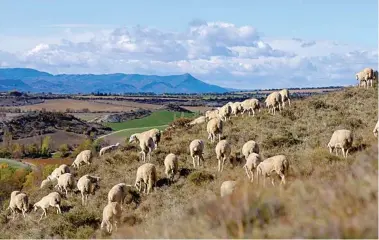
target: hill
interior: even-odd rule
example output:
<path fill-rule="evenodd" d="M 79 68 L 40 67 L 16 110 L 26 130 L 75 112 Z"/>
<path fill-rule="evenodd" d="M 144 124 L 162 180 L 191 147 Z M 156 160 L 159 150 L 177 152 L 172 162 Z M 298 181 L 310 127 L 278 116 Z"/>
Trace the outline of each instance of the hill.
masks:
<path fill-rule="evenodd" d="M 7 91 L 15 89 L 20 91 L 41 92 L 64 93 L 89 93 L 94 92 L 109 93 L 126 93 L 149 92 L 153 92 L 157 94 L 166 93 L 222 93 L 230 91 L 215 85 L 208 84 L 195 78 L 189 74 L 163 76 L 151 75 L 129 74 L 116 73 L 114 74 L 65 74 L 53 75 L 48 73 L 26 68 L 0 68 L 0 91 Z"/>
<path fill-rule="evenodd" d="M 378 238 L 378 157 L 377 140 L 371 133 L 377 120 L 377 89 L 367 89 L 347 88 L 342 91 L 291 101 L 291 106 L 273 117 L 264 109 L 254 117 L 240 116 L 233 118 L 225 124 L 223 136 L 232 143 L 232 163 L 227 163 L 222 174 L 217 173 L 217 163 L 214 151 L 215 144 L 209 142 L 205 124 L 188 128 L 181 127 L 165 131 L 158 149 L 153 152 L 152 161 L 157 167 L 158 182 L 156 191 L 147 196 L 143 195 L 133 198 L 135 202 L 124 206 L 123 217 L 117 231 L 110 236 L 101 232 L 99 228 L 102 217 L 102 211 L 107 202 L 107 193 L 113 185 L 122 182 L 134 185 L 136 169 L 142 164 L 139 159 L 139 147 L 135 144 L 127 144 L 116 152 L 94 159 L 94 163 L 74 172 L 75 180 L 87 173 L 101 177 L 100 189 L 94 195 L 90 195 L 88 205 L 83 207 L 78 193 L 63 200 L 63 215 L 58 215 L 52 209 L 48 212 L 47 217 L 37 224 L 40 213 L 30 212 L 25 220 L 21 218 L 13 221 L 6 217 L 7 202 L 0 203 L 3 208 L 0 218 L 0 230 L 3 238 L 215 238 L 223 239 L 234 238 Z M 240 157 L 241 146 L 248 140 L 255 140 L 260 146 L 260 153 L 264 159 L 274 155 L 285 154 L 291 164 L 286 186 L 273 188 L 268 182 L 266 189 L 255 183 L 249 183 L 242 167 L 245 160 Z M 347 159 L 330 154 L 326 146 L 334 130 L 343 128 L 351 129 L 354 134 L 353 150 Z M 196 138 L 205 140 L 205 168 L 193 169 L 192 162 L 188 149 L 189 143 Z M 163 160 L 170 151 L 178 155 L 180 174 L 171 186 L 166 185 Z M 239 186 L 234 194 L 223 199 L 219 197 L 221 183 L 226 180 L 238 180 Z M 53 190 L 26 187 L 22 190 L 27 192 L 32 204 Z M 42 177 L 36 173 L 30 179 L 38 179 L 33 183 L 38 186 Z"/>

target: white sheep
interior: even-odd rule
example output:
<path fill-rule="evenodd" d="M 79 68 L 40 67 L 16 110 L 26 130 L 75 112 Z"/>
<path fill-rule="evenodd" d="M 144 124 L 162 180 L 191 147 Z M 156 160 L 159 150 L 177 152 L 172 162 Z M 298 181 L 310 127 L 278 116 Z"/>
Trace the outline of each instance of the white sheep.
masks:
<path fill-rule="evenodd" d="M 246 162 L 244 166 L 242 167 L 244 168 L 248 178 L 252 183 L 254 180 L 254 176 L 253 171 L 256 169 L 260 162 L 262 162 L 260 155 L 256 153 L 252 152 L 246 159 Z"/>
<path fill-rule="evenodd" d="M 51 181 L 48 177 L 47 179 L 44 179 L 41 183 L 40 187 L 41 189 L 49 186 L 52 184 L 52 179 Z"/>
<path fill-rule="evenodd" d="M 289 93 L 288 89 L 283 89 L 280 91 L 279 92 L 281 96 L 281 101 L 283 110 L 285 106 L 285 100 L 286 102 L 287 100 L 290 107 L 290 102 Z"/>
<path fill-rule="evenodd" d="M 266 159 L 258 164 L 257 169 L 257 181 L 259 184 L 259 178 L 263 176 L 263 184 L 265 187 L 265 183 L 266 177 L 270 177 L 272 185 L 275 186 L 273 175 L 273 173 L 275 173 L 280 176 L 281 180 L 281 184 L 286 184 L 285 176 L 288 175 L 289 167 L 289 163 L 287 159 L 284 155 L 277 155 Z"/>
<path fill-rule="evenodd" d="M 221 172 L 223 171 L 224 164 L 227 158 L 228 159 L 230 157 L 231 151 L 231 147 L 230 143 L 226 140 L 222 140 L 218 142 L 215 149 L 216 155 L 218 162 L 218 171 Z"/>
<path fill-rule="evenodd" d="M 99 152 L 99 156 L 103 156 L 105 153 L 110 152 L 118 148 L 120 144 L 121 143 L 118 143 L 111 145 L 101 148 L 101 150 Z"/>
<path fill-rule="evenodd" d="M 146 162 L 146 155 L 148 155 L 148 160 L 150 163 L 151 157 L 151 152 L 155 149 L 155 145 L 154 141 L 152 137 L 144 134 L 142 133 L 138 133 L 131 135 L 129 139 L 129 143 L 138 142 L 139 142 L 139 144 L 141 151 L 139 152 L 142 157 L 143 162 Z"/>
<path fill-rule="evenodd" d="M 89 164 L 88 165 L 91 163 L 92 154 L 91 150 L 84 150 L 78 154 L 72 165 L 73 167 L 80 168 L 78 167 L 82 164 L 81 163 Z"/>
<path fill-rule="evenodd" d="M 86 174 L 79 179 L 77 183 L 77 187 L 81 193 L 82 199 L 82 204 L 85 205 L 85 202 L 89 200 L 88 199 L 89 194 L 95 194 L 95 192 L 99 187 L 100 177 L 93 176 Z"/>
<path fill-rule="evenodd" d="M 219 110 L 217 109 L 213 110 L 210 110 L 206 111 L 205 115 L 208 120 L 210 120 L 214 118 L 218 118 L 219 116 Z"/>
<path fill-rule="evenodd" d="M 101 229 L 104 229 L 106 226 L 106 230 L 110 233 L 113 231 L 113 225 L 117 231 L 117 223 L 121 221 L 120 220 L 122 215 L 122 210 L 121 205 L 117 202 L 108 202 L 108 204 L 104 207 L 103 212 L 103 218 L 101 224 Z"/>
<path fill-rule="evenodd" d="M 258 100 L 253 98 L 251 99 L 247 99 L 245 100 L 241 103 L 242 107 L 243 111 L 242 109 L 241 115 L 242 115 L 247 111 L 249 115 L 250 116 L 252 112 L 254 117 L 255 116 L 255 112 L 257 109 L 260 113 L 260 105 Z"/>
<path fill-rule="evenodd" d="M 128 185 L 124 183 L 118 183 L 112 187 L 108 193 L 108 202 L 117 202 L 121 204 L 121 209 L 127 195 L 127 194 L 131 192 L 133 187 L 132 185 Z"/>
<path fill-rule="evenodd" d="M 25 193 L 18 191 L 13 191 L 11 194 L 9 205 L 7 209 L 10 209 L 14 220 L 17 210 L 19 210 L 21 211 L 24 218 L 26 217 L 25 214 L 28 210 L 29 206 L 29 201 L 28 197 Z"/>
<path fill-rule="evenodd" d="M 224 181 L 221 185 L 220 189 L 220 193 L 221 197 L 224 197 L 228 195 L 232 194 L 236 187 L 237 183 L 236 181 Z"/>
<path fill-rule="evenodd" d="M 362 82 L 363 84 L 363 85 L 365 88 L 368 87 L 367 81 L 368 83 L 368 77 L 366 72 L 362 71 L 359 72 L 355 74 L 356 79 L 358 82 L 358 87 L 362 86 Z"/>
<path fill-rule="evenodd" d="M 164 162 L 165 168 L 165 173 L 167 177 L 171 184 L 173 182 L 175 174 L 177 173 L 178 169 L 178 159 L 176 155 L 172 153 L 169 153 L 165 158 Z"/>
<path fill-rule="evenodd" d="M 69 188 L 71 190 L 74 188 L 75 182 L 73 175 L 70 173 L 65 173 L 58 177 L 57 185 L 54 187 L 56 188 L 60 191 L 63 192 L 64 189 L 66 195 L 67 196 Z"/>
<path fill-rule="evenodd" d="M 196 139 L 192 141 L 189 146 L 190 154 L 193 160 L 193 164 L 194 168 L 196 168 L 196 164 L 195 157 L 197 157 L 197 166 L 200 166 L 200 160 L 202 160 L 204 166 L 204 160 L 203 156 L 204 144 L 203 140 L 197 139 Z"/>
<path fill-rule="evenodd" d="M 259 154 L 259 146 L 255 141 L 251 140 L 248 141 L 243 145 L 242 150 L 242 154 L 245 158 L 246 160 L 248 157 L 251 153 L 255 153 Z"/>
<path fill-rule="evenodd" d="M 70 173 L 70 169 L 68 165 L 64 164 L 61 165 L 53 170 L 53 171 L 47 178 L 47 180 L 55 180 L 61 175 L 65 173 Z"/>
<path fill-rule="evenodd" d="M 190 126 L 204 123 L 206 122 L 206 118 L 205 116 L 201 116 L 193 120 L 187 124 L 185 125 Z"/>
<path fill-rule="evenodd" d="M 379 124 L 379 120 L 378 120 L 374 128 L 373 133 L 375 137 L 378 137 L 378 132 Z"/>
<path fill-rule="evenodd" d="M 145 187 L 145 193 L 149 194 L 153 187 L 155 191 L 157 178 L 156 168 L 154 164 L 150 163 L 146 163 L 142 165 L 137 169 L 136 177 L 135 186 L 138 190 L 140 193 L 142 190 L 142 183 Z"/>
<path fill-rule="evenodd" d="M 243 106 L 241 102 L 235 102 L 230 104 L 232 111 L 232 115 L 237 116 L 238 113 L 242 113 L 243 110 Z"/>
<path fill-rule="evenodd" d="M 211 119 L 207 124 L 207 127 L 208 139 L 210 139 L 212 143 L 215 141 L 216 137 L 217 134 L 218 136 L 219 141 L 221 140 L 221 136 L 223 129 L 223 121 L 219 118 L 213 118 L 215 119 Z"/>
<path fill-rule="evenodd" d="M 155 149 L 158 149 L 158 145 L 160 141 L 161 137 L 161 131 L 159 129 L 153 128 L 155 129 L 151 129 L 147 131 L 143 132 L 143 134 L 149 136 L 153 139 L 155 146 L 154 150 Z"/>
<path fill-rule="evenodd" d="M 374 70 L 371 68 L 364 68 L 363 71 L 366 75 L 367 87 L 369 86 L 373 87 L 373 81 L 375 77 L 374 74 Z"/>
<path fill-rule="evenodd" d="M 343 157 L 347 158 L 348 153 L 350 148 L 352 147 L 353 139 L 353 135 L 351 131 L 350 130 L 343 129 L 339 130 L 334 131 L 334 132 L 327 146 L 328 146 L 330 153 L 332 153 L 334 147 L 336 155 L 338 156 L 338 148 L 341 148 Z"/>
<path fill-rule="evenodd" d="M 51 193 L 45 196 L 39 201 L 33 205 L 34 209 L 34 211 L 37 211 L 39 206 L 43 211 L 43 212 L 40 218 L 40 220 L 45 216 L 46 218 L 47 214 L 47 210 L 50 206 L 58 208 L 57 209 L 57 214 L 61 214 L 61 207 L 60 209 L 61 201 L 61 195 L 57 192 L 51 192 Z"/>
<path fill-rule="evenodd" d="M 270 113 L 272 109 L 272 114 L 275 115 L 276 109 L 278 106 L 280 112 L 281 110 L 281 94 L 279 92 L 275 91 L 268 95 L 265 101 L 266 106 L 268 109 Z"/>
<path fill-rule="evenodd" d="M 225 121 L 227 121 L 228 118 L 229 120 L 232 112 L 232 109 L 230 105 L 228 104 L 227 104 L 223 106 L 219 109 L 219 114 L 220 118 L 224 120 Z"/>

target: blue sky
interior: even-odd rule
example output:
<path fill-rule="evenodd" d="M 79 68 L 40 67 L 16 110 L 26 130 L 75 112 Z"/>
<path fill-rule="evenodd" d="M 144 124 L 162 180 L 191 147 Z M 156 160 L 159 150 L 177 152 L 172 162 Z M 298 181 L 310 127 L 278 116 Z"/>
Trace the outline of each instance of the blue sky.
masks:
<path fill-rule="evenodd" d="M 266 72 L 273 68 L 284 73 L 289 73 L 295 69 L 297 73 L 290 77 L 286 75 L 280 84 L 300 84 L 317 85 L 320 79 L 324 79 L 322 84 L 328 84 L 327 79 L 336 79 L 335 83 L 348 84 L 354 81 L 342 80 L 348 76 L 341 71 L 352 71 L 350 75 L 364 65 L 377 66 L 378 18 L 378 6 L 375 0 L 356 1 L 336 0 L 332 1 L 320 0 L 268 0 L 262 1 L 250 0 L 223 1 L 209 0 L 175 1 L 171 0 L 109 1 L 70 0 L 60 1 L 0 0 L 0 66 L 6 67 L 19 66 L 29 66 L 52 72 L 104 72 L 115 71 L 166 74 L 188 72 L 209 82 L 226 86 L 230 84 L 226 78 L 233 79 L 248 87 L 248 79 L 265 79 L 265 84 L 272 84 L 273 74 Z M 207 28 L 197 28 L 195 37 L 191 31 L 190 23 L 195 20 L 208 24 Z M 114 68 L 113 61 L 130 63 L 127 68 Z M 326 74 L 327 62 L 332 60 L 336 68 Z M 244 26 L 248 26 L 250 30 L 236 38 L 233 34 L 245 31 Z M 308 75 L 306 82 L 297 80 L 303 72 Z M 143 46 L 133 43 L 135 39 L 150 43 Z M 256 60 L 263 58 L 270 62 L 270 67 Z M 167 43 L 179 45 L 173 53 Z M 160 33 L 146 33 L 144 29 L 156 29 Z M 308 52 L 300 47 L 306 45 L 312 45 Z M 96 58 L 100 53 L 106 61 Z M 125 54 L 114 53 L 117 48 Z M 66 60 L 59 64 L 58 57 Z M 136 26 L 140 26 L 138 31 L 134 32 Z M 115 31 L 121 28 L 128 31 Z M 203 37 L 204 30 L 208 37 Z M 83 53 L 84 44 L 87 50 Z M 296 42 L 293 38 L 302 40 Z M 325 51 L 330 49 L 330 55 Z M 209 67 L 204 70 L 204 64 Z"/>

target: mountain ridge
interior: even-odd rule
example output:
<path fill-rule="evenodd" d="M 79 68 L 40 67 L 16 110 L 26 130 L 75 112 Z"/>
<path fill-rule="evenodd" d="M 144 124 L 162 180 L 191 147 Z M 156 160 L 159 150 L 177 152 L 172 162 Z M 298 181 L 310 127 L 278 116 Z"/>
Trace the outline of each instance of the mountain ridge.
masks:
<path fill-rule="evenodd" d="M 219 86 L 206 83 L 196 78 L 189 73 L 174 75 L 167 75 L 163 76 L 155 75 L 131 74 L 120 73 L 98 74 L 56 74 L 56 75 L 30 68 L 0 68 L 0 79 L 1 91 L 7 91 L 12 90 L 36 92 L 69 93 L 90 93 L 94 92 L 111 93 L 124 93 L 153 92 L 158 94 L 165 93 L 223 93 L 228 92 L 231 90 Z"/>

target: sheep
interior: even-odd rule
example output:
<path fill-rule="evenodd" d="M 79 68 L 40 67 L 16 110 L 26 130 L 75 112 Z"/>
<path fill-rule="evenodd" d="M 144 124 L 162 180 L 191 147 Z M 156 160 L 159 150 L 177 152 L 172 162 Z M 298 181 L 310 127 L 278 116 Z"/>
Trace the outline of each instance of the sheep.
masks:
<path fill-rule="evenodd" d="M 173 182 L 175 174 L 177 173 L 178 169 L 178 159 L 176 155 L 172 153 L 171 153 L 166 156 L 164 161 L 165 169 L 165 173 L 171 184 Z"/>
<path fill-rule="evenodd" d="M 80 164 L 83 163 L 90 165 L 91 162 L 92 154 L 91 150 L 84 150 L 78 154 L 72 165 L 74 167 L 79 169 Z"/>
<path fill-rule="evenodd" d="M 228 180 L 230 181 L 224 181 L 221 185 L 220 189 L 220 193 L 221 197 L 224 197 L 228 195 L 232 194 L 236 187 L 237 183 L 236 181 L 232 181 Z"/>
<path fill-rule="evenodd" d="M 339 130 L 335 130 L 328 144 L 329 151 L 331 154 L 334 147 L 337 157 L 338 155 L 338 148 L 341 148 L 342 150 L 343 157 L 347 158 L 347 157 L 349 150 L 352 146 L 353 140 L 353 136 L 351 131 L 349 130 L 343 129 Z"/>
<path fill-rule="evenodd" d="M 121 208 L 123 208 L 122 206 L 128 193 L 130 193 L 133 186 L 132 185 L 128 185 L 124 183 L 118 183 L 112 187 L 108 193 L 108 203 L 113 202 L 117 202 L 121 204 Z"/>
<path fill-rule="evenodd" d="M 79 179 L 77 183 L 77 187 L 81 193 L 82 199 L 82 205 L 85 205 L 85 202 L 89 200 L 88 199 L 89 194 L 95 194 L 95 191 L 100 188 L 99 187 L 100 177 L 93 176 L 86 174 Z"/>
<path fill-rule="evenodd" d="M 25 193 L 18 191 L 13 191 L 11 194 L 10 201 L 9 205 L 7 209 L 10 209 L 13 216 L 13 220 L 15 218 L 16 210 L 20 210 L 21 211 L 24 218 L 26 217 L 25 213 L 28 211 L 29 205 L 29 201 L 28 197 Z"/>
<path fill-rule="evenodd" d="M 196 164 L 195 157 L 197 157 L 197 165 L 200 166 L 200 160 L 202 160 L 204 167 L 204 157 L 203 159 L 204 144 L 203 140 L 197 139 L 196 139 L 192 141 L 189 146 L 190 152 L 190 156 L 192 157 L 193 161 L 193 167 L 196 168 Z"/>
<path fill-rule="evenodd" d="M 142 184 L 146 185 L 145 186 L 145 190 L 144 188 L 146 194 L 149 194 L 153 187 L 155 191 L 157 178 L 156 168 L 154 164 L 150 163 L 146 163 L 142 165 L 137 169 L 136 177 L 135 186 L 138 190 L 140 193 L 142 190 Z"/>
<path fill-rule="evenodd" d="M 104 207 L 103 212 L 103 218 L 101 224 L 101 229 L 104 229 L 106 226 L 106 230 L 110 233 L 113 231 L 113 225 L 117 231 L 117 223 L 120 222 L 121 217 L 122 213 L 122 209 L 120 203 L 116 202 L 108 202 L 108 204 Z"/>
<path fill-rule="evenodd" d="M 155 149 L 158 149 L 158 145 L 160 141 L 161 137 L 161 131 L 159 129 L 153 128 L 155 129 L 151 129 L 142 133 L 145 135 L 150 136 L 153 140 L 155 145 Z"/>
<path fill-rule="evenodd" d="M 235 103 L 231 103 L 231 106 L 230 104 L 232 111 L 231 115 L 232 113 L 235 116 L 237 116 L 237 114 L 242 112 L 243 111 L 243 107 L 241 102 L 233 102 Z"/>
<path fill-rule="evenodd" d="M 186 126 L 190 126 L 198 124 L 201 124 L 206 122 L 206 118 L 205 116 L 201 116 L 193 120 L 187 124 L 186 125 Z"/>
<path fill-rule="evenodd" d="M 53 170 L 53 171 L 47 178 L 47 180 L 54 180 L 56 179 L 61 175 L 65 173 L 70 173 L 70 169 L 68 165 L 64 164 L 61 165 Z"/>
<path fill-rule="evenodd" d="M 44 179 L 41 183 L 40 187 L 41 189 L 47 187 L 48 185 L 49 187 L 52 182 L 52 179 L 51 181 L 48 177 L 47 179 Z"/>
<path fill-rule="evenodd" d="M 227 121 L 227 119 L 230 119 L 231 114 L 232 110 L 231 106 L 228 104 L 227 104 L 223 106 L 219 109 L 219 114 L 220 118 L 224 120 L 225 121 Z"/>
<path fill-rule="evenodd" d="M 288 89 L 283 89 L 280 91 L 279 92 L 281 96 L 281 101 L 283 110 L 285 106 L 285 100 L 286 102 L 287 100 L 290 107 L 290 102 L 289 93 Z"/>
<path fill-rule="evenodd" d="M 218 118 L 219 116 L 219 110 L 217 109 L 213 110 L 210 110 L 206 111 L 205 115 L 208 120 L 210 120 L 214 118 Z"/>
<path fill-rule="evenodd" d="M 223 171 L 223 167 L 226 159 L 229 158 L 229 157 L 231 153 L 231 147 L 230 143 L 226 140 L 222 140 L 218 142 L 215 149 L 216 155 L 218 162 L 218 171 L 221 172 Z"/>
<path fill-rule="evenodd" d="M 370 84 L 371 87 L 373 87 L 374 71 L 372 68 L 365 68 L 364 70 L 363 68 L 363 71 L 366 75 L 367 88 Z"/>
<path fill-rule="evenodd" d="M 379 124 L 379 120 L 378 120 L 374 128 L 373 133 L 375 137 L 378 137 L 378 132 Z"/>
<path fill-rule="evenodd" d="M 268 95 L 268 96 L 265 101 L 266 106 L 269 110 L 270 113 L 272 108 L 272 114 L 275 115 L 276 107 L 280 108 L 279 109 L 280 112 L 281 110 L 281 104 L 280 104 L 282 100 L 281 99 L 281 94 L 279 92 L 275 91 Z"/>
<path fill-rule="evenodd" d="M 259 180 L 260 176 L 262 176 L 264 181 L 263 182 L 264 187 L 265 185 L 265 181 L 266 177 L 270 177 L 272 185 L 275 186 L 273 175 L 273 171 L 274 172 L 280 176 L 281 180 L 281 181 L 280 185 L 285 184 L 286 184 L 285 176 L 288 175 L 289 167 L 289 163 L 287 159 L 284 155 L 277 155 L 266 159 L 258 164 L 257 169 L 257 181 L 259 184 Z"/>
<path fill-rule="evenodd" d="M 251 140 L 248 141 L 243 145 L 242 150 L 242 154 L 245 158 L 246 160 L 248 157 L 251 153 L 255 153 L 259 154 L 259 146 L 255 141 Z"/>
<path fill-rule="evenodd" d="M 245 165 L 242 167 L 244 168 L 248 178 L 249 179 L 250 179 L 252 183 L 254 180 L 254 176 L 253 171 L 256 169 L 260 162 L 262 162 L 260 155 L 254 152 L 253 152 L 247 157 Z"/>
<path fill-rule="evenodd" d="M 47 210 L 50 206 L 58 208 L 57 209 L 57 214 L 61 214 L 61 207 L 60 209 L 61 201 L 61 195 L 57 192 L 51 192 L 51 193 L 45 196 L 39 201 L 33 205 L 34 209 L 34 211 L 37 211 L 39 206 L 43 211 L 43 212 L 40 218 L 40 220 L 42 219 L 44 215 L 47 216 Z"/>
<path fill-rule="evenodd" d="M 140 155 L 142 155 L 142 158 L 143 162 L 146 162 L 146 155 L 148 155 L 148 160 L 150 163 L 151 157 L 151 153 L 155 148 L 155 144 L 153 138 L 150 136 L 145 135 L 142 133 L 137 133 L 130 136 L 129 143 L 131 143 L 135 141 L 138 141 L 140 146 L 141 152 L 140 150 Z"/>
<path fill-rule="evenodd" d="M 358 82 L 358 86 L 359 88 L 362 84 L 363 82 L 363 85 L 366 89 L 367 85 L 368 78 L 367 73 L 363 72 L 365 71 L 361 71 L 355 74 L 356 79 Z"/>
<path fill-rule="evenodd" d="M 73 175 L 70 173 L 66 173 L 59 176 L 57 185 L 54 187 L 56 188 L 60 191 L 62 191 L 64 190 L 67 197 L 68 192 L 68 189 L 71 189 L 71 191 L 74 187 L 75 181 Z"/>
<path fill-rule="evenodd" d="M 207 124 L 208 139 L 210 139 L 212 143 L 215 141 L 216 135 L 217 133 L 218 135 L 219 142 L 221 140 L 221 136 L 223 129 L 223 122 L 222 120 L 218 118 L 213 118 L 215 119 L 211 119 Z"/>
<path fill-rule="evenodd" d="M 99 156 L 103 156 L 106 153 L 114 150 L 118 148 L 120 144 L 121 143 L 115 143 L 117 144 L 107 146 L 102 148 L 101 149 L 99 153 Z"/>
<path fill-rule="evenodd" d="M 255 115 L 255 110 L 258 110 L 260 113 L 260 105 L 258 100 L 253 98 L 251 99 L 247 99 L 245 100 L 241 103 L 242 107 L 243 111 L 242 109 L 241 115 L 243 115 L 247 110 L 249 115 L 250 116 L 252 111 L 254 117 Z"/>

